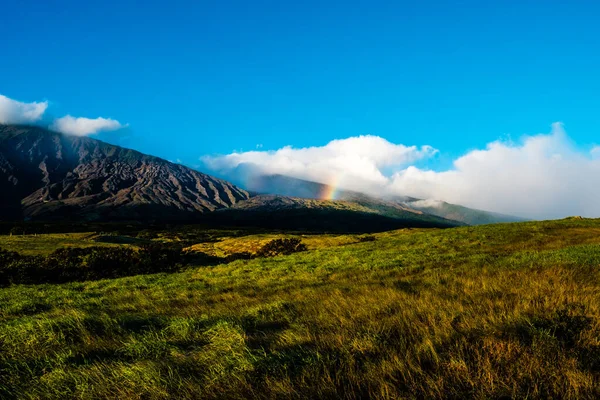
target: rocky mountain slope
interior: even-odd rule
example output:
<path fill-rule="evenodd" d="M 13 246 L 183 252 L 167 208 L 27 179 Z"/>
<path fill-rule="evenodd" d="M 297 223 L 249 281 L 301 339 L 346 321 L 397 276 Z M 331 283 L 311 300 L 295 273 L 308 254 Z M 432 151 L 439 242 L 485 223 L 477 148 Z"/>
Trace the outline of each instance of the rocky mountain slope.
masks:
<path fill-rule="evenodd" d="M 37 127 L 26 126 L 0 125 L 0 220 L 15 219 L 79 218 L 90 219 L 134 219 L 155 220 L 169 218 L 186 218 L 208 211 L 229 207 L 250 197 L 247 192 L 227 182 L 162 159 L 85 137 L 68 136 Z"/>

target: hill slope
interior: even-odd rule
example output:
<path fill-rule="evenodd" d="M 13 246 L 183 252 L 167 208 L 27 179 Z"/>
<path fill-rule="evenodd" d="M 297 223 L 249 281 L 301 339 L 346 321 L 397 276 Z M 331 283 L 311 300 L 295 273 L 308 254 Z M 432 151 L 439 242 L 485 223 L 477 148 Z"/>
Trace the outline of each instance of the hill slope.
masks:
<path fill-rule="evenodd" d="M 249 197 L 248 193 L 227 182 L 162 159 L 88 138 L 68 136 L 36 127 L 0 125 L 0 190 L 3 194 L 0 200 L 0 219 L 45 218 L 70 216 L 76 218 L 96 219 L 105 218 L 173 218 L 189 216 L 199 212 L 211 211 L 230 206 Z"/>
<path fill-rule="evenodd" d="M 445 228 L 463 225 L 459 222 L 446 219 L 407 208 L 393 203 L 375 200 L 369 201 L 362 201 L 323 200 L 271 195 L 258 195 L 236 204 L 230 208 L 218 211 L 207 216 L 229 225 L 256 226 L 269 228 L 332 232 L 375 232 L 408 227 L 431 228 Z"/>
<path fill-rule="evenodd" d="M 405 196 L 388 196 L 375 193 L 369 194 L 336 188 L 325 184 L 295 178 L 277 174 L 267 175 L 252 176 L 245 185 L 246 189 L 255 193 L 287 196 L 311 199 L 327 199 L 332 197 L 331 193 L 335 193 L 335 200 L 350 201 L 371 209 L 376 208 L 383 210 L 401 210 L 414 214 L 419 214 L 439 217 L 447 220 L 451 220 L 470 225 L 477 225 L 504 222 L 517 222 L 526 220 L 523 218 L 470 208 L 435 200 L 426 200 Z"/>
<path fill-rule="evenodd" d="M 516 222 L 524 222 L 526 219 L 514 216 L 497 213 L 469 208 L 462 206 L 441 201 L 433 200 L 415 200 L 407 201 L 403 199 L 395 201 L 411 208 L 430 214 L 453 220 L 460 221 L 470 225 L 478 225 L 495 223 Z"/>

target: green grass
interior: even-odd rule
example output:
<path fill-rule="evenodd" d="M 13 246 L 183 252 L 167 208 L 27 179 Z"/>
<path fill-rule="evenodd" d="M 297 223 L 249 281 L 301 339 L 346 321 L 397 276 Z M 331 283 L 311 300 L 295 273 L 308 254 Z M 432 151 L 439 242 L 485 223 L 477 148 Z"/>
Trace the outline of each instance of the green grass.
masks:
<path fill-rule="evenodd" d="M 112 246 L 116 244 L 102 242 L 93 240 L 99 236 L 93 232 L 84 232 L 82 233 L 68 233 L 46 234 L 8 235 L 0 235 L 0 247 L 6 250 L 15 251 L 25 255 L 47 255 L 59 248 L 68 247 Z"/>
<path fill-rule="evenodd" d="M 146 275 L 111 280 L 55 285 L 14 286 L 0 289 L 0 398 L 480 398 L 600 398 L 600 220 L 562 220 L 423 231 L 405 230 L 375 234 L 376 241 L 357 243 L 354 236 L 316 241 L 307 252 L 267 259 L 242 260 L 212 267 L 191 268 L 182 273 Z M 220 248 L 229 251 L 232 241 Z M 257 236 L 246 238 L 254 244 Z"/>

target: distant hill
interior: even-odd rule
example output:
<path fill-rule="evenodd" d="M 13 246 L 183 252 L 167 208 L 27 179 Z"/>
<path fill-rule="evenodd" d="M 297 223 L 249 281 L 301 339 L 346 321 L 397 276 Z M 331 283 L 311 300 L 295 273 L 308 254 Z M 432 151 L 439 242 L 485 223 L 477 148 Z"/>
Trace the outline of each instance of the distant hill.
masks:
<path fill-rule="evenodd" d="M 438 217 L 470 225 L 477 225 L 493 223 L 525 221 L 525 219 L 513 216 L 500 214 L 487 211 L 479 210 L 435 200 L 425 200 L 407 196 L 389 196 L 383 193 L 376 193 L 368 194 L 336 188 L 318 182 L 308 181 L 278 174 L 266 175 L 255 176 L 247 180 L 246 189 L 254 193 L 280 195 L 310 199 L 322 199 L 330 197 L 331 193 L 335 192 L 335 200 L 342 201 L 349 201 L 370 209 L 380 209 L 382 215 L 395 216 L 387 214 L 391 210 L 399 210 L 414 214 L 419 214 Z"/>
<path fill-rule="evenodd" d="M 478 225 L 494 223 L 513 222 L 525 221 L 526 219 L 508 215 L 474 209 L 441 201 L 431 200 L 414 200 L 410 201 L 400 200 L 396 201 L 409 207 L 430 214 L 453 220 L 460 221 L 470 225 Z"/>
<path fill-rule="evenodd" d="M 311 199 L 274 195 L 258 195 L 236 204 L 230 208 L 220 210 L 205 217 L 228 225 L 259 226 L 267 228 L 333 232 L 373 232 L 410 227 L 429 228 L 445 228 L 459 226 L 464 224 L 385 202 L 374 202 L 370 203 L 353 201 Z"/>
<path fill-rule="evenodd" d="M 0 220 L 29 219 L 150 219 L 188 218 L 209 211 L 229 207 L 250 196 L 247 192 L 227 182 L 174 163 L 90 138 L 69 136 L 36 127 L 26 126 L 0 125 Z"/>

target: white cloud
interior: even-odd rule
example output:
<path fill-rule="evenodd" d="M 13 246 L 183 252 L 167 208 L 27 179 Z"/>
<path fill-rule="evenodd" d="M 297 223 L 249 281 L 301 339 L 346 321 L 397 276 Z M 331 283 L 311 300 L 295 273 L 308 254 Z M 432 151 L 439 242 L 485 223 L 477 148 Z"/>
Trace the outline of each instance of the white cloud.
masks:
<path fill-rule="evenodd" d="M 50 129 L 67 134 L 78 136 L 83 136 L 92 135 L 104 131 L 112 131 L 120 129 L 128 125 L 122 125 L 119 121 L 108 118 L 104 118 L 100 117 L 95 119 L 80 117 L 76 118 L 70 115 L 68 115 L 57 119 L 51 124 Z"/>
<path fill-rule="evenodd" d="M 98 133 L 104 131 L 114 131 L 128 126 L 127 124 L 123 125 L 118 121 L 113 119 L 100 117 L 95 119 L 85 118 L 81 117 L 77 118 L 70 115 L 66 115 L 53 121 L 49 128 L 56 131 L 77 136 L 84 136 Z M 48 106 L 48 101 L 26 103 L 11 99 L 3 95 L 0 95 L 0 124 L 25 124 L 37 122 L 41 120 Z"/>
<path fill-rule="evenodd" d="M 500 142 L 490 143 L 485 150 L 473 151 L 455 160 L 453 170 L 439 172 L 422 170 L 411 166 L 391 176 L 390 189 L 394 192 L 408 193 L 416 197 L 441 199 L 453 203 L 505 213 L 535 218 L 556 218 L 571 215 L 600 216 L 600 161 L 574 148 L 560 123 L 554 123 L 550 134 L 542 134 L 526 138 L 518 145 Z"/>
<path fill-rule="evenodd" d="M 239 167 L 251 168 L 256 173 L 289 175 L 298 178 L 342 186 L 349 189 L 362 190 L 374 190 L 388 182 L 388 178 L 384 176 L 381 169 L 391 167 L 399 167 L 435 153 L 434 149 L 429 146 L 418 147 L 393 144 L 382 138 L 368 135 L 333 141 L 322 147 L 296 148 L 288 146 L 276 151 L 260 151 L 238 152 L 223 156 L 213 157 L 203 157 L 202 161 L 212 170 L 227 174 Z"/>
<path fill-rule="evenodd" d="M 485 149 L 472 151 L 455 160 L 452 168 L 445 171 L 424 170 L 412 165 L 414 161 L 437 152 L 427 145 L 420 148 L 394 144 L 375 136 L 364 136 L 334 141 L 322 147 L 300 148 L 285 147 L 276 151 L 255 151 L 203 158 L 206 165 L 216 171 L 232 176 L 237 173 L 236 168 L 250 165 L 252 169 L 262 173 L 277 173 L 327 183 L 337 183 L 340 187 L 379 195 L 394 194 L 427 199 L 436 199 L 471 207 L 530 218 L 557 218 L 572 215 L 600 217 L 600 146 L 590 152 L 578 150 L 565 133 L 562 124 L 554 123 L 550 133 L 526 137 L 518 143 L 499 141 L 488 144 Z"/>
<path fill-rule="evenodd" d="M 413 207 L 422 208 L 439 208 L 443 206 L 444 204 L 442 201 L 433 199 L 421 199 L 423 200 L 419 200 L 407 202 L 409 206 Z"/>
<path fill-rule="evenodd" d="M 36 102 L 26 103 L 11 99 L 0 94 L 0 123 L 5 124 L 25 124 L 39 121 L 42 117 L 48 106 L 48 102 Z"/>
<path fill-rule="evenodd" d="M 398 172 L 391 177 L 390 190 L 397 193 L 409 193 L 416 197 L 441 199 L 453 203 L 505 213 L 535 218 L 556 218 L 571 215 L 600 216 L 600 160 L 595 160 L 584 153 L 576 150 L 565 133 L 562 124 L 554 123 L 550 134 L 527 137 L 518 145 L 499 142 L 490 143 L 485 150 L 478 150 L 468 153 L 454 162 L 454 169 L 442 172 L 428 171 L 410 167 Z"/>

